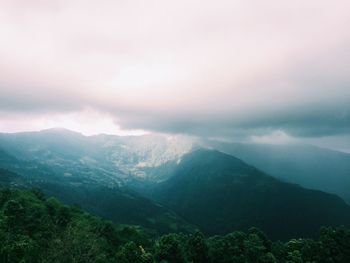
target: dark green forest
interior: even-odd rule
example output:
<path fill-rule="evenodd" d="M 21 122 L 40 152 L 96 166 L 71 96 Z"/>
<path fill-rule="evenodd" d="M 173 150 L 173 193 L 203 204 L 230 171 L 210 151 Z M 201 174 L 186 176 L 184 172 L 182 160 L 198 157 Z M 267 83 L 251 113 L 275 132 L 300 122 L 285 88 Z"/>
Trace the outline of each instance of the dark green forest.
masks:
<path fill-rule="evenodd" d="M 172 233 L 161 236 L 157 236 L 140 227 L 127 225 L 115 224 L 87 213 L 77 206 L 70 206 L 64 205 L 54 198 L 46 198 L 39 189 L 23 190 L 7 188 L 0 188 L 0 262 L 75 262 L 103 262 L 138 263 L 159 262 L 177 263 L 196 262 L 225 263 L 233 262 L 256 263 L 278 262 L 299 263 L 305 262 L 344 263 L 350 262 L 350 230 L 343 228 L 333 228 L 325 227 L 321 228 L 318 239 L 294 239 L 287 241 L 271 241 L 263 232 L 256 228 L 252 228 L 245 232 L 236 231 L 226 235 L 206 237 L 200 231 L 190 234 Z"/>

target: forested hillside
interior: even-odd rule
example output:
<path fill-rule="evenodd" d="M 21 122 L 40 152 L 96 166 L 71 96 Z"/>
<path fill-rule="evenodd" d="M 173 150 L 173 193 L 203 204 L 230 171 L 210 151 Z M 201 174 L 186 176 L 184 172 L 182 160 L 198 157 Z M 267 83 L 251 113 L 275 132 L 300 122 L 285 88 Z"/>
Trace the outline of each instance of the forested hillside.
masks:
<path fill-rule="evenodd" d="M 132 263 L 151 263 L 155 262 L 182 263 L 227 263 L 231 262 L 244 263 L 271 263 L 286 262 L 290 263 L 311 262 L 327 263 L 332 262 L 346 263 L 350 261 L 350 230 L 339 228 L 321 228 L 319 239 L 293 239 L 286 242 L 272 242 L 258 229 L 252 228 L 245 232 L 233 232 L 224 236 L 205 237 L 199 232 L 190 235 L 178 234 L 169 234 L 162 236 L 152 236 L 140 228 L 134 226 L 116 225 L 87 213 L 75 206 L 67 206 L 62 204 L 54 198 L 47 198 L 38 190 L 25 191 L 6 188 L 0 188 L 0 262 L 6 263 L 23 262 L 58 262 L 105 263 L 109 262 Z"/>
<path fill-rule="evenodd" d="M 314 237 L 322 225 L 333 226 L 345 225 L 350 226 L 350 207 L 338 196 L 319 191 L 306 189 L 294 184 L 286 183 L 266 174 L 235 157 L 216 151 L 199 149 L 184 156 L 170 179 L 155 186 L 151 195 L 159 202 L 168 206 L 188 221 L 196 225 L 207 234 L 225 234 L 235 230 L 246 230 L 253 226 L 258 227 L 268 234 L 273 239 L 286 239 L 300 237 Z"/>
<path fill-rule="evenodd" d="M 197 230 L 195 226 L 187 222 L 173 211 L 138 194 L 125 188 L 116 187 L 109 187 L 84 181 L 83 183 L 79 181 L 72 183 L 63 180 L 61 182 L 52 176 L 47 176 L 50 178 L 31 176 L 23 176 L 5 169 L 0 168 L 0 185 L 9 186 L 25 189 L 36 188 L 40 188 L 45 195 L 54 197 L 67 204 L 78 204 L 84 209 L 92 213 L 117 223 L 139 225 L 159 234 L 163 234 L 171 232 L 182 232 L 191 233 Z"/>

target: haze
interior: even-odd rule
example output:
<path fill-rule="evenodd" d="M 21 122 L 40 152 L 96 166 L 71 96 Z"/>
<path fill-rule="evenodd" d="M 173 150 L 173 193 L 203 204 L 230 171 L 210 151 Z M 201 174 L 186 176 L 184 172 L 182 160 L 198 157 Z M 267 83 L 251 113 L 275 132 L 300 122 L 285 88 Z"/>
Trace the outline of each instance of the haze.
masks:
<path fill-rule="evenodd" d="M 328 1 L 322 0 L 298 1 L 259 0 L 237 1 L 196 1 L 192 0 L 164 1 L 159 0 L 141 1 L 86 1 L 0 0 L 0 132 L 9 132 L 43 129 L 58 126 L 76 130 L 85 134 L 108 133 L 116 134 L 175 133 L 234 141 L 243 141 L 259 143 L 278 143 L 303 142 L 350 152 L 350 30 L 350 2 L 344 0 Z"/>

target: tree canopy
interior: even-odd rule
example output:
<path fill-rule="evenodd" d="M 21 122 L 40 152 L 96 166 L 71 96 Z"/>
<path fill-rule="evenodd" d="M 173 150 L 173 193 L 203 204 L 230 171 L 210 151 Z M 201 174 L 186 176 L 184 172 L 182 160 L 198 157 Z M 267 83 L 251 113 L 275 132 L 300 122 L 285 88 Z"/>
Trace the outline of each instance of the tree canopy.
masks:
<path fill-rule="evenodd" d="M 325 263 L 350 263 L 350 229 L 323 227 L 317 240 L 309 239 L 294 239 L 286 241 L 270 241 L 263 232 L 256 228 L 251 228 L 246 232 L 236 231 L 223 236 L 206 237 L 199 231 L 192 234 L 171 233 L 163 236 L 155 236 L 136 226 L 118 225 L 89 214 L 76 206 L 67 206 L 53 198 L 46 199 L 38 189 L 30 191 L 0 188 L 0 262 L 8 263 L 19 262 L 48 262 L 86 263 L 90 262 L 105 263 L 109 262 L 128 263 L 233 263 L 308 263 L 316 262 Z"/>

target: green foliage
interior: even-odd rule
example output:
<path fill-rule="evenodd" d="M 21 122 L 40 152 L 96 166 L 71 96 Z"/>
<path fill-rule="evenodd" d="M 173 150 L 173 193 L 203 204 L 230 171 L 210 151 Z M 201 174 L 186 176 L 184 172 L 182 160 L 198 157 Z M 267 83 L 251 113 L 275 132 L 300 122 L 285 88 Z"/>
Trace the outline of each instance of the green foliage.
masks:
<path fill-rule="evenodd" d="M 0 199 L 2 203 L 0 211 L 0 262 L 71 262 L 115 262 L 116 258 L 116 252 L 126 239 L 125 233 L 130 234 L 130 238 L 138 238 L 144 242 L 144 234 L 137 234 L 141 231 L 133 227 L 118 226 L 86 213 L 74 206 L 68 206 L 64 205 L 54 198 L 50 198 L 46 200 L 39 190 L 25 191 L 5 189 L 0 189 Z"/>
<path fill-rule="evenodd" d="M 183 247 L 185 241 L 184 236 L 180 235 L 173 233 L 175 234 L 170 234 L 162 236 L 156 243 L 155 246 L 155 257 L 158 262 L 177 263 L 182 263 L 186 262 L 186 257 L 185 253 L 184 246 Z"/>
<path fill-rule="evenodd" d="M 153 261 L 152 254 L 149 253 L 145 251 L 145 250 L 142 246 L 138 246 L 132 241 L 131 241 L 123 245 L 119 248 L 117 253 L 116 256 L 117 262 L 122 263 L 132 263 L 136 262 L 141 263 L 152 263 Z"/>
<path fill-rule="evenodd" d="M 2 188 L 1 190 L 0 188 L 0 208 L 3 207 L 4 204 L 9 200 L 11 196 L 11 192 L 10 189 L 6 188 Z"/>
<path fill-rule="evenodd" d="M 331 263 L 336 262 L 343 263 L 350 262 L 350 230 L 342 228 L 336 229 L 323 227 L 320 232 L 320 251 L 321 249 L 320 258 L 320 262 Z"/>
<path fill-rule="evenodd" d="M 189 237 L 187 243 L 187 249 L 188 257 L 189 261 L 195 263 L 199 262 L 201 263 L 205 263 L 209 262 L 209 255 L 208 253 L 209 249 L 206 241 L 204 236 L 201 232 L 197 231 L 196 233 L 190 236 Z"/>
<path fill-rule="evenodd" d="M 224 263 L 234 262 L 241 263 L 245 262 L 245 246 L 246 234 L 242 232 L 238 231 L 224 236 L 216 236 L 209 239 L 209 253 L 211 262 Z"/>
<path fill-rule="evenodd" d="M 264 233 L 256 228 L 251 228 L 246 232 L 236 231 L 224 236 L 215 236 L 207 238 L 200 232 L 189 235 L 172 233 L 158 237 L 148 235 L 144 230 L 133 226 L 117 225 L 97 217 L 92 216 L 75 206 L 67 206 L 52 198 L 47 199 L 37 191 L 24 191 L 8 189 L 0 189 L 1 206 L 0 211 L 0 262 L 6 263 L 19 262 L 34 263 L 38 262 L 47 263 L 94 263 L 215 263 L 350 263 L 350 229 L 323 227 L 318 240 L 306 239 L 292 239 L 286 242 L 279 241 L 275 242 L 270 241 Z"/>

